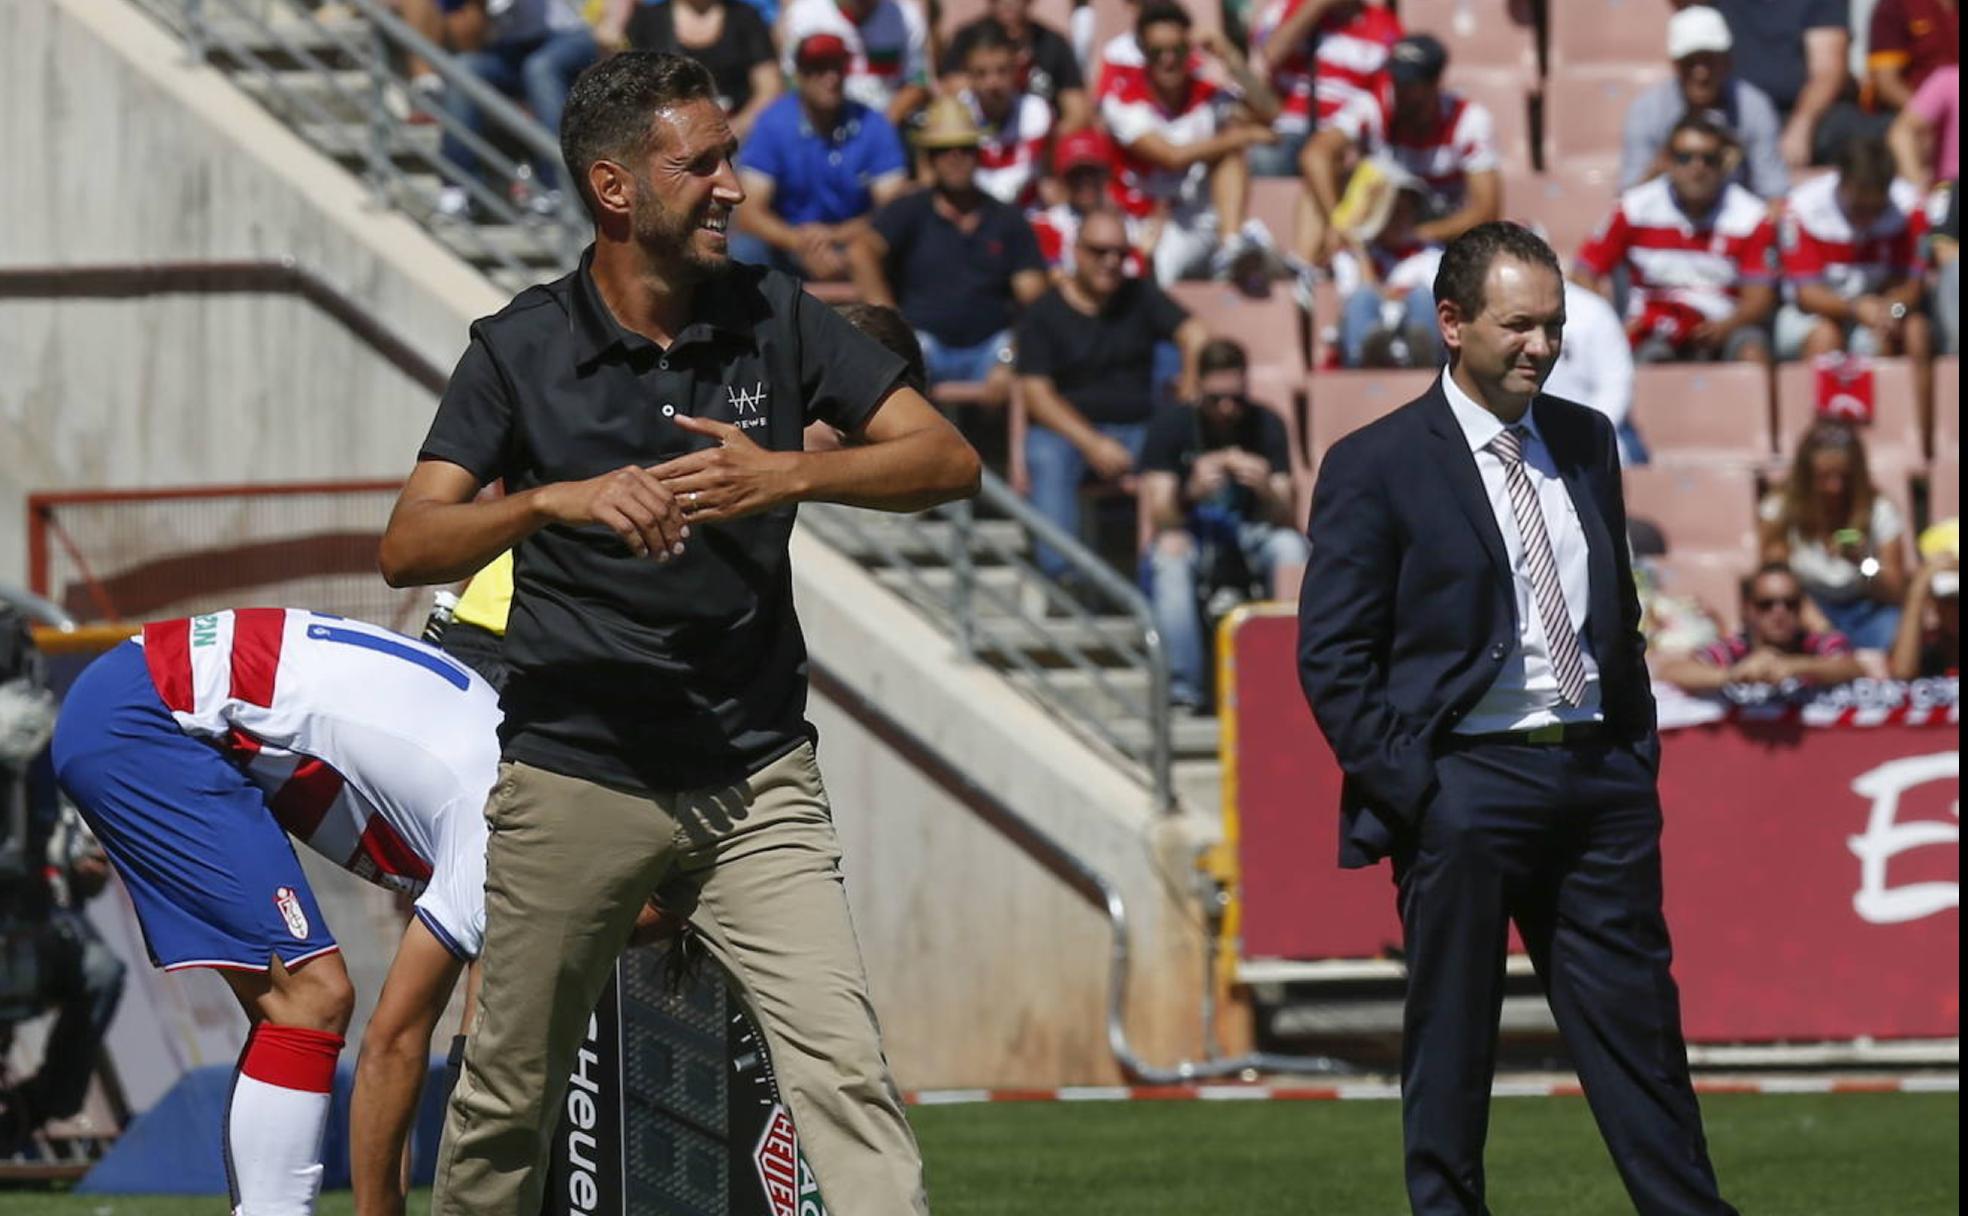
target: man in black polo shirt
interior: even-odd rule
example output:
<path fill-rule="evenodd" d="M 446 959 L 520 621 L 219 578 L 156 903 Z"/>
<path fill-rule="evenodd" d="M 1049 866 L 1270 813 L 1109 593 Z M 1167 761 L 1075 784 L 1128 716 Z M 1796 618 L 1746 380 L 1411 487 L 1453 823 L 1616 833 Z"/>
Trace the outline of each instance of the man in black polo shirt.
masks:
<path fill-rule="evenodd" d="M 691 920 L 758 1012 L 802 1143 L 831 1208 L 859 1214 L 926 1213 L 918 1154 L 885 1063 L 841 884 L 839 851 L 804 715 L 805 651 L 792 603 L 787 541 L 801 499 L 912 511 L 974 491 L 978 458 L 918 392 L 899 385 L 904 365 L 779 273 L 728 264 L 725 228 L 744 195 L 730 160 L 736 146 L 706 70 L 685 56 L 625 52 L 583 74 L 562 119 L 562 151 L 595 222 L 595 244 L 572 275 L 521 293 L 503 312 L 477 323 L 382 542 L 381 568 L 393 585 L 453 581 L 516 545 L 515 590 L 506 642 L 505 761 L 485 812 L 491 825 L 481 1013 L 449 1111 L 432 1210 L 444 1216 L 533 1216 L 540 1207 L 547 1139 L 593 1005 L 647 895 Z M 832 452 L 801 452 L 802 428 L 826 420 L 859 441 Z M 503 478 L 506 496 L 477 502 L 480 487 Z"/>
<path fill-rule="evenodd" d="M 1011 392 L 1010 333 L 1016 313 L 1046 291 L 1045 263 L 1033 231 L 1018 210 L 987 195 L 976 183 L 982 134 L 963 102 L 946 96 L 932 103 L 915 142 L 925 155 L 932 174 L 932 189 L 903 196 L 875 213 L 870 229 L 850 250 L 851 276 L 863 301 L 898 308 L 919 335 L 932 387 L 944 382 L 980 382 L 989 386 L 987 400 L 1001 405 Z"/>

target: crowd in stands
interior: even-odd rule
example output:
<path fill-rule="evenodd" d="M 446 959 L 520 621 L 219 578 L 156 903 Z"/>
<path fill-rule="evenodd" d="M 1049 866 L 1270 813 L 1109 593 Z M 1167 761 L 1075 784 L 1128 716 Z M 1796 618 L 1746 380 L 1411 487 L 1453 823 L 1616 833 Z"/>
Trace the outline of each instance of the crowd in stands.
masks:
<path fill-rule="evenodd" d="M 1443 358 L 1431 286 L 1444 243 L 1498 217 L 1571 233 L 1596 227 L 1557 252 L 1573 269 L 1564 352 L 1550 387 L 1612 417 L 1628 464 L 1649 461 L 1647 408 L 1636 388 L 1658 365 L 1746 365 L 1770 394 L 1786 363 L 1847 355 L 1906 362 L 1887 390 L 1911 392 L 1922 454 L 1935 439 L 1933 359 L 1958 351 L 1958 19 L 1954 0 L 1565 0 L 1257 0 L 396 0 L 407 17 L 551 128 L 571 77 L 593 59 L 628 47 L 691 53 L 712 69 L 742 145 L 738 162 L 749 197 L 734 231 L 733 254 L 901 311 L 920 334 L 933 386 L 1017 415 L 1014 477 L 1047 516 L 1072 531 L 1084 480 L 1124 486 L 1144 494 L 1143 579 L 1178 657 L 1178 698 L 1202 704 L 1201 625 L 1175 611 L 1228 582 L 1288 594 L 1310 452 L 1304 405 L 1252 399 L 1247 366 L 1276 354 L 1237 346 L 1213 309 L 1192 317 L 1176 284 L 1201 279 L 1310 313 L 1297 367 L 1316 430 L 1324 370 L 1438 368 Z M 1772 490 L 1755 516 L 1763 566 L 1741 584 L 1742 635 L 1689 648 L 1706 672 L 1847 672 L 1851 654 L 1900 656 L 1900 623 L 1929 631 L 1954 582 L 1903 554 L 1912 521 L 1867 479 L 1861 430 L 1824 424 L 1803 435 L 1774 421 L 1774 449 L 1736 453 Z M 1571 82 L 1634 81 L 1585 152 L 1568 131 Z M 1575 180 L 1581 166 L 1604 166 L 1597 194 L 1570 192 L 1551 205 L 1531 183 Z M 435 104 L 476 122 L 470 102 L 428 82 Z M 1778 451 L 1795 455 L 1787 479 L 1768 466 Z M 1757 409 L 1750 401 L 1715 399 L 1712 410 Z"/>

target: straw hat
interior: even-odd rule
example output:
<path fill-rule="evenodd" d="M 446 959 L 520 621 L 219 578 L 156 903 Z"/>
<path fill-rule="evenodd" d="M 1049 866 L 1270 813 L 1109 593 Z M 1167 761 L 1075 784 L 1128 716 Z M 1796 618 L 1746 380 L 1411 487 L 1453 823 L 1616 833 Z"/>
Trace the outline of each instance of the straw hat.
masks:
<path fill-rule="evenodd" d="M 914 141 L 919 148 L 930 150 L 979 147 L 983 141 L 983 136 L 968 108 L 960 99 L 945 95 L 930 103 Z"/>

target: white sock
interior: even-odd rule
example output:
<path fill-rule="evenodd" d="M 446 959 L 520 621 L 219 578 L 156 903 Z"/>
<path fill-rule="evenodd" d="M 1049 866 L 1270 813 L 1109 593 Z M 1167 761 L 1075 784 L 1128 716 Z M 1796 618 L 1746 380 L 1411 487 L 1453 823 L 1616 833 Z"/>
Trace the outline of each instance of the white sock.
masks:
<path fill-rule="evenodd" d="M 227 1164 L 235 1201 L 234 1216 L 312 1216 L 322 1181 L 321 1147 L 330 1101 L 334 1068 L 344 1041 L 341 1036 L 318 1030 L 261 1023 L 252 1033 L 241 1059 L 228 1107 L 226 1135 Z"/>

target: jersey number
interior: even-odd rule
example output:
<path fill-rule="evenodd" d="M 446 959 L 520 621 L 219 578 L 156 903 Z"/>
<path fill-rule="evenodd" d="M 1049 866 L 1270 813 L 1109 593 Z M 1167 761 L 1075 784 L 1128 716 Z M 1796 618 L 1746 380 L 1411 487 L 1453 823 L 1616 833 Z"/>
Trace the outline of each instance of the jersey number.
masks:
<path fill-rule="evenodd" d="M 307 631 L 309 639 L 354 646 L 402 659 L 436 674 L 461 691 L 469 690 L 469 676 L 444 658 L 408 643 L 355 630 L 326 625 L 310 624 Z"/>

